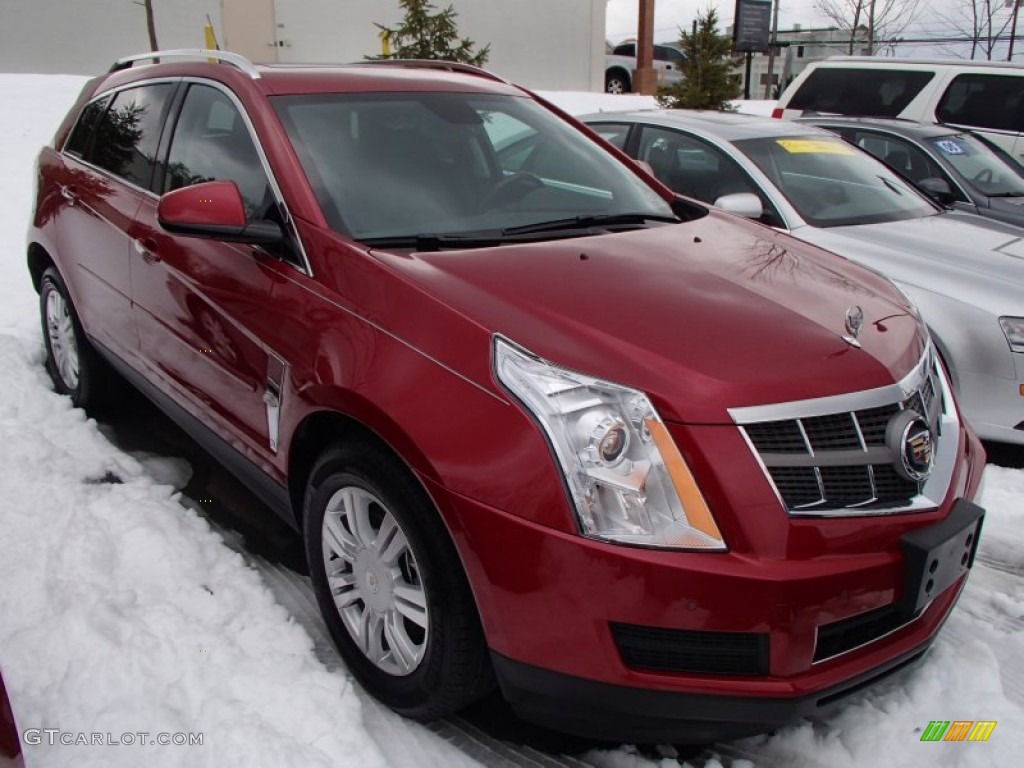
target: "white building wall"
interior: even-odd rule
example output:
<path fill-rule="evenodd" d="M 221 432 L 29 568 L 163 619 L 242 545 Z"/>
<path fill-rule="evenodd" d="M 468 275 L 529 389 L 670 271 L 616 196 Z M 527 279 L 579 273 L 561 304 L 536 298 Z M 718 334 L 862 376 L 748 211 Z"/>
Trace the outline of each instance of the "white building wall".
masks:
<path fill-rule="evenodd" d="M 106 71 L 118 57 L 150 50 L 144 8 L 130 0 L 0 0 L 0 72 L 22 72 L 52 74 L 95 74 Z M 203 28 L 207 12 L 219 28 L 220 13 L 218 0 L 154 0 L 154 15 L 159 46 L 164 49 L 204 47 Z"/>
<path fill-rule="evenodd" d="M 460 34 L 491 47 L 487 68 L 526 87 L 545 89 L 602 90 L 606 0 L 435 0 L 441 8 L 450 2 L 455 6 Z M 119 56 L 149 50 L 144 9 L 130 0 L 0 0 L 0 72 L 74 73 L 91 75 L 105 70 Z M 402 19 L 397 0 L 275 0 L 281 62 L 347 62 L 380 52 L 379 31 L 373 22 L 394 26 Z M 160 48 L 204 47 L 203 26 L 209 13 L 222 45 L 224 37 L 219 0 L 153 0 Z"/>

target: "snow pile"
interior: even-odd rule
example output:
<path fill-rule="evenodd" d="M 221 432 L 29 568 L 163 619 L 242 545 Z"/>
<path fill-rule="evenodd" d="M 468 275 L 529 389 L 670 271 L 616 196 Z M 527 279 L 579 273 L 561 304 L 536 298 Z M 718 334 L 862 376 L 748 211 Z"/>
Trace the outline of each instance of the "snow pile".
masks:
<path fill-rule="evenodd" d="M 144 741 L 140 744 L 61 746 L 25 746 L 28 765 L 37 766 L 382 766 L 386 761 L 362 725 L 360 703 L 346 674 L 329 672 L 314 658 L 311 639 L 274 600 L 257 575 L 210 530 L 207 523 L 182 506 L 173 488 L 159 480 L 184 481 L 185 467 L 150 457 L 143 464 L 121 453 L 66 399 L 53 394 L 43 371 L 37 304 L 24 265 L 24 233 L 31 204 L 32 165 L 40 144 L 47 141 L 85 80 L 66 77 L 0 76 L 0 89 L 7 116 L 0 125 L 0 185 L 5 201 L 0 213 L 0 362 L 6 395 L 0 401 L 0 527 L 0 662 L 20 727 L 101 734 L 103 741 Z M 159 734 L 202 733 L 203 746 L 153 745 Z"/>
<path fill-rule="evenodd" d="M 648 110 L 658 108 L 655 97 L 636 94 L 611 94 L 587 92 L 551 91 L 539 91 L 538 94 L 570 114 L 576 116 L 602 112 L 614 112 Z M 769 117 L 777 102 L 773 100 L 733 100 L 732 104 L 739 113 Z"/>

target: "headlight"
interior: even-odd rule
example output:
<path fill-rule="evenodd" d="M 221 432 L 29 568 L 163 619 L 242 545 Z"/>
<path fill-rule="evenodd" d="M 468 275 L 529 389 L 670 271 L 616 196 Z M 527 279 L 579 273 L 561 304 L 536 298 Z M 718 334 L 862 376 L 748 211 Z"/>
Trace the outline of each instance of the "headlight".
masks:
<path fill-rule="evenodd" d="M 1000 317 L 999 322 L 1009 345 L 1012 351 L 1017 352 L 1024 352 L 1024 318 L 1008 317 Z"/>
<path fill-rule="evenodd" d="M 494 365 L 497 379 L 535 418 L 549 438 L 565 478 L 583 535 L 633 545 L 716 551 L 726 550 L 724 541 L 692 474 L 645 393 L 554 366 L 529 354 L 500 337 L 494 337 Z"/>

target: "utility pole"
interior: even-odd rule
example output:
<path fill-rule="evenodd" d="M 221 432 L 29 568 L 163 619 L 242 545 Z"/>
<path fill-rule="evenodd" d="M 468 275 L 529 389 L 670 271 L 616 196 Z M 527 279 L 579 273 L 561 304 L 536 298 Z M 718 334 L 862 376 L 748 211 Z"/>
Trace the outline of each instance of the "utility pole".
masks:
<path fill-rule="evenodd" d="M 655 0 L 639 0 L 639 16 L 637 42 L 637 68 L 634 72 L 634 91 L 641 94 L 650 95 L 657 95 L 657 78 L 653 63 L 653 44 Z"/>
<path fill-rule="evenodd" d="M 1007 61 L 1012 61 L 1019 12 L 1021 0 L 1014 0 L 1014 4 L 1012 17 L 1010 39 L 1008 48 Z"/>
<path fill-rule="evenodd" d="M 769 55 L 766 82 L 764 94 L 764 99 L 770 99 L 772 94 L 774 64 L 777 45 L 777 41 L 778 19 L 780 0 L 774 0 L 773 17 L 771 36 L 769 47 Z"/>

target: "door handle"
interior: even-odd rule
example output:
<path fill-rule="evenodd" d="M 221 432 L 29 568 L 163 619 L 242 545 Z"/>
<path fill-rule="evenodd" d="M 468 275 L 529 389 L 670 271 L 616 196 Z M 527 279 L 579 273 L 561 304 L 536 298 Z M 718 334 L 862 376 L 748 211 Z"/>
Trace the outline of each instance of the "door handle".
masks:
<path fill-rule="evenodd" d="M 153 264 L 162 260 L 156 252 L 157 244 L 155 240 L 148 238 L 137 238 L 132 241 L 135 250 L 147 264 Z"/>
<path fill-rule="evenodd" d="M 62 185 L 60 187 L 60 194 L 70 205 L 74 205 L 77 201 L 78 197 L 73 187 Z"/>

